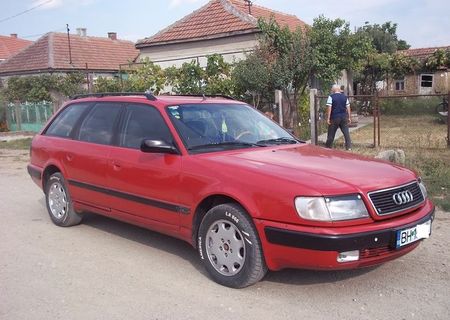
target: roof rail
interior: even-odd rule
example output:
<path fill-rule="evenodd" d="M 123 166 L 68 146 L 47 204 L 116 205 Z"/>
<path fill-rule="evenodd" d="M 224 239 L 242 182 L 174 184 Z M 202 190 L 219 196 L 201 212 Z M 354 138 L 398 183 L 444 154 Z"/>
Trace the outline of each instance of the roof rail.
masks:
<path fill-rule="evenodd" d="M 153 101 L 157 100 L 156 96 L 150 91 L 146 91 L 148 92 L 110 92 L 100 93 L 82 94 L 71 97 L 72 100 L 74 100 L 91 97 L 97 97 L 99 98 L 111 96 L 144 96 L 149 100 Z"/>
<path fill-rule="evenodd" d="M 200 94 L 175 94 L 173 95 L 167 95 L 165 96 L 169 96 L 192 97 L 202 97 L 203 99 L 210 98 L 222 98 L 230 100 L 236 100 L 232 97 L 227 95 L 218 95 Z"/>

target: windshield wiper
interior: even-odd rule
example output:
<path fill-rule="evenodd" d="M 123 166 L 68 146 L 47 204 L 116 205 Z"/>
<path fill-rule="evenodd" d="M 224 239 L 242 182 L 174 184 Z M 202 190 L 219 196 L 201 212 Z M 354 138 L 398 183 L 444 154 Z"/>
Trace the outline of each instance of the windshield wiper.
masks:
<path fill-rule="evenodd" d="M 251 143 L 239 141 L 232 141 L 228 142 L 225 142 L 215 143 L 200 145 L 193 146 L 188 148 L 188 150 L 196 150 L 210 148 L 233 146 L 253 147 L 266 147 L 266 145 L 257 143 Z"/>
<path fill-rule="evenodd" d="M 257 142 L 258 145 L 271 144 L 296 144 L 300 142 L 300 141 L 290 137 L 281 137 L 281 138 L 262 140 Z"/>

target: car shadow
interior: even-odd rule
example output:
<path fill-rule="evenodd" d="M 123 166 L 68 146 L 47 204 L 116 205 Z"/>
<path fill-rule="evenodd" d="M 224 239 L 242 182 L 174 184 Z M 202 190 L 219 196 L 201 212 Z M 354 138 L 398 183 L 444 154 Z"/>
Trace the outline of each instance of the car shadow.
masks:
<path fill-rule="evenodd" d="M 286 269 L 275 272 L 269 272 L 263 280 L 263 281 L 287 284 L 300 285 L 307 285 L 327 283 L 333 283 L 346 280 L 352 278 L 356 278 L 364 275 L 378 268 L 378 266 L 372 266 L 359 269 L 348 270 L 326 271 L 291 269 Z"/>
<path fill-rule="evenodd" d="M 137 226 L 100 215 L 88 213 L 85 213 L 83 219 L 82 224 L 132 241 L 153 248 L 164 251 L 182 258 L 191 264 L 204 275 L 207 276 L 207 272 L 203 270 L 203 266 L 195 249 L 186 242 L 175 238 Z"/>
<path fill-rule="evenodd" d="M 132 241 L 155 249 L 164 251 L 180 257 L 189 263 L 205 277 L 211 279 L 205 269 L 195 249 L 190 245 L 184 241 L 156 232 L 137 226 L 100 215 L 85 212 L 82 224 Z M 356 277 L 362 276 L 378 268 L 378 266 L 373 266 L 360 269 L 335 271 L 322 271 L 291 269 L 286 269 L 274 272 L 269 272 L 260 283 L 268 282 L 298 285 L 306 285 L 326 283 L 333 283 Z M 42 199 L 38 202 L 45 208 L 45 200 Z"/>

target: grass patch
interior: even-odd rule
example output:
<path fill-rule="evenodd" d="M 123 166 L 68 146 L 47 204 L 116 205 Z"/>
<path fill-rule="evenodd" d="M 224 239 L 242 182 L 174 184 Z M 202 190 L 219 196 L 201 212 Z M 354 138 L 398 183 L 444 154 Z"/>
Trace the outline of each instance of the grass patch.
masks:
<path fill-rule="evenodd" d="M 0 149 L 8 149 L 25 150 L 29 149 L 31 144 L 32 138 L 26 138 L 24 139 L 20 139 L 14 140 L 7 142 L 0 142 Z"/>
<path fill-rule="evenodd" d="M 429 192 L 430 197 L 434 203 L 446 211 L 450 211 L 450 150 L 447 146 L 447 127 L 439 122 L 434 115 L 412 115 L 404 116 L 396 115 L 388 116 L 386 115 L 381 117 L 380 121 L 381 127 L 381 147 L 375 148 L 366 147 L 373 143 L 373 126 L 369 125 L 351 133 L 352 140 L 354 141 L 353 148 L 353 152 L 362 154 L 368 156 L 375 156 L 381 151 L 391 149 L 400 149 L 404 150 L 406 157 L 406 166 L 414 170 L 422 177 L 426 184 Z M 341 137 L 336 144 L 339 148 L 343 148 L 343 140 Z"/>

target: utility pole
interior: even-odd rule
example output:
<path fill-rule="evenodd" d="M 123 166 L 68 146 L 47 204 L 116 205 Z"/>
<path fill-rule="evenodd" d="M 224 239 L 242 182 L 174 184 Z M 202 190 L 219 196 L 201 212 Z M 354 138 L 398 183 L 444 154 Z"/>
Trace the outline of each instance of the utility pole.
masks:
<path fill-rule="evenodd" d="M 70 25 L 66 24 L 67 32 L 68 43 L 69 55 L 69 62 L 72 66 L 72 61 L 71 48 L 70 37 L 70 33 L 69 33 L 70 31 L 69 26 Z"/>

